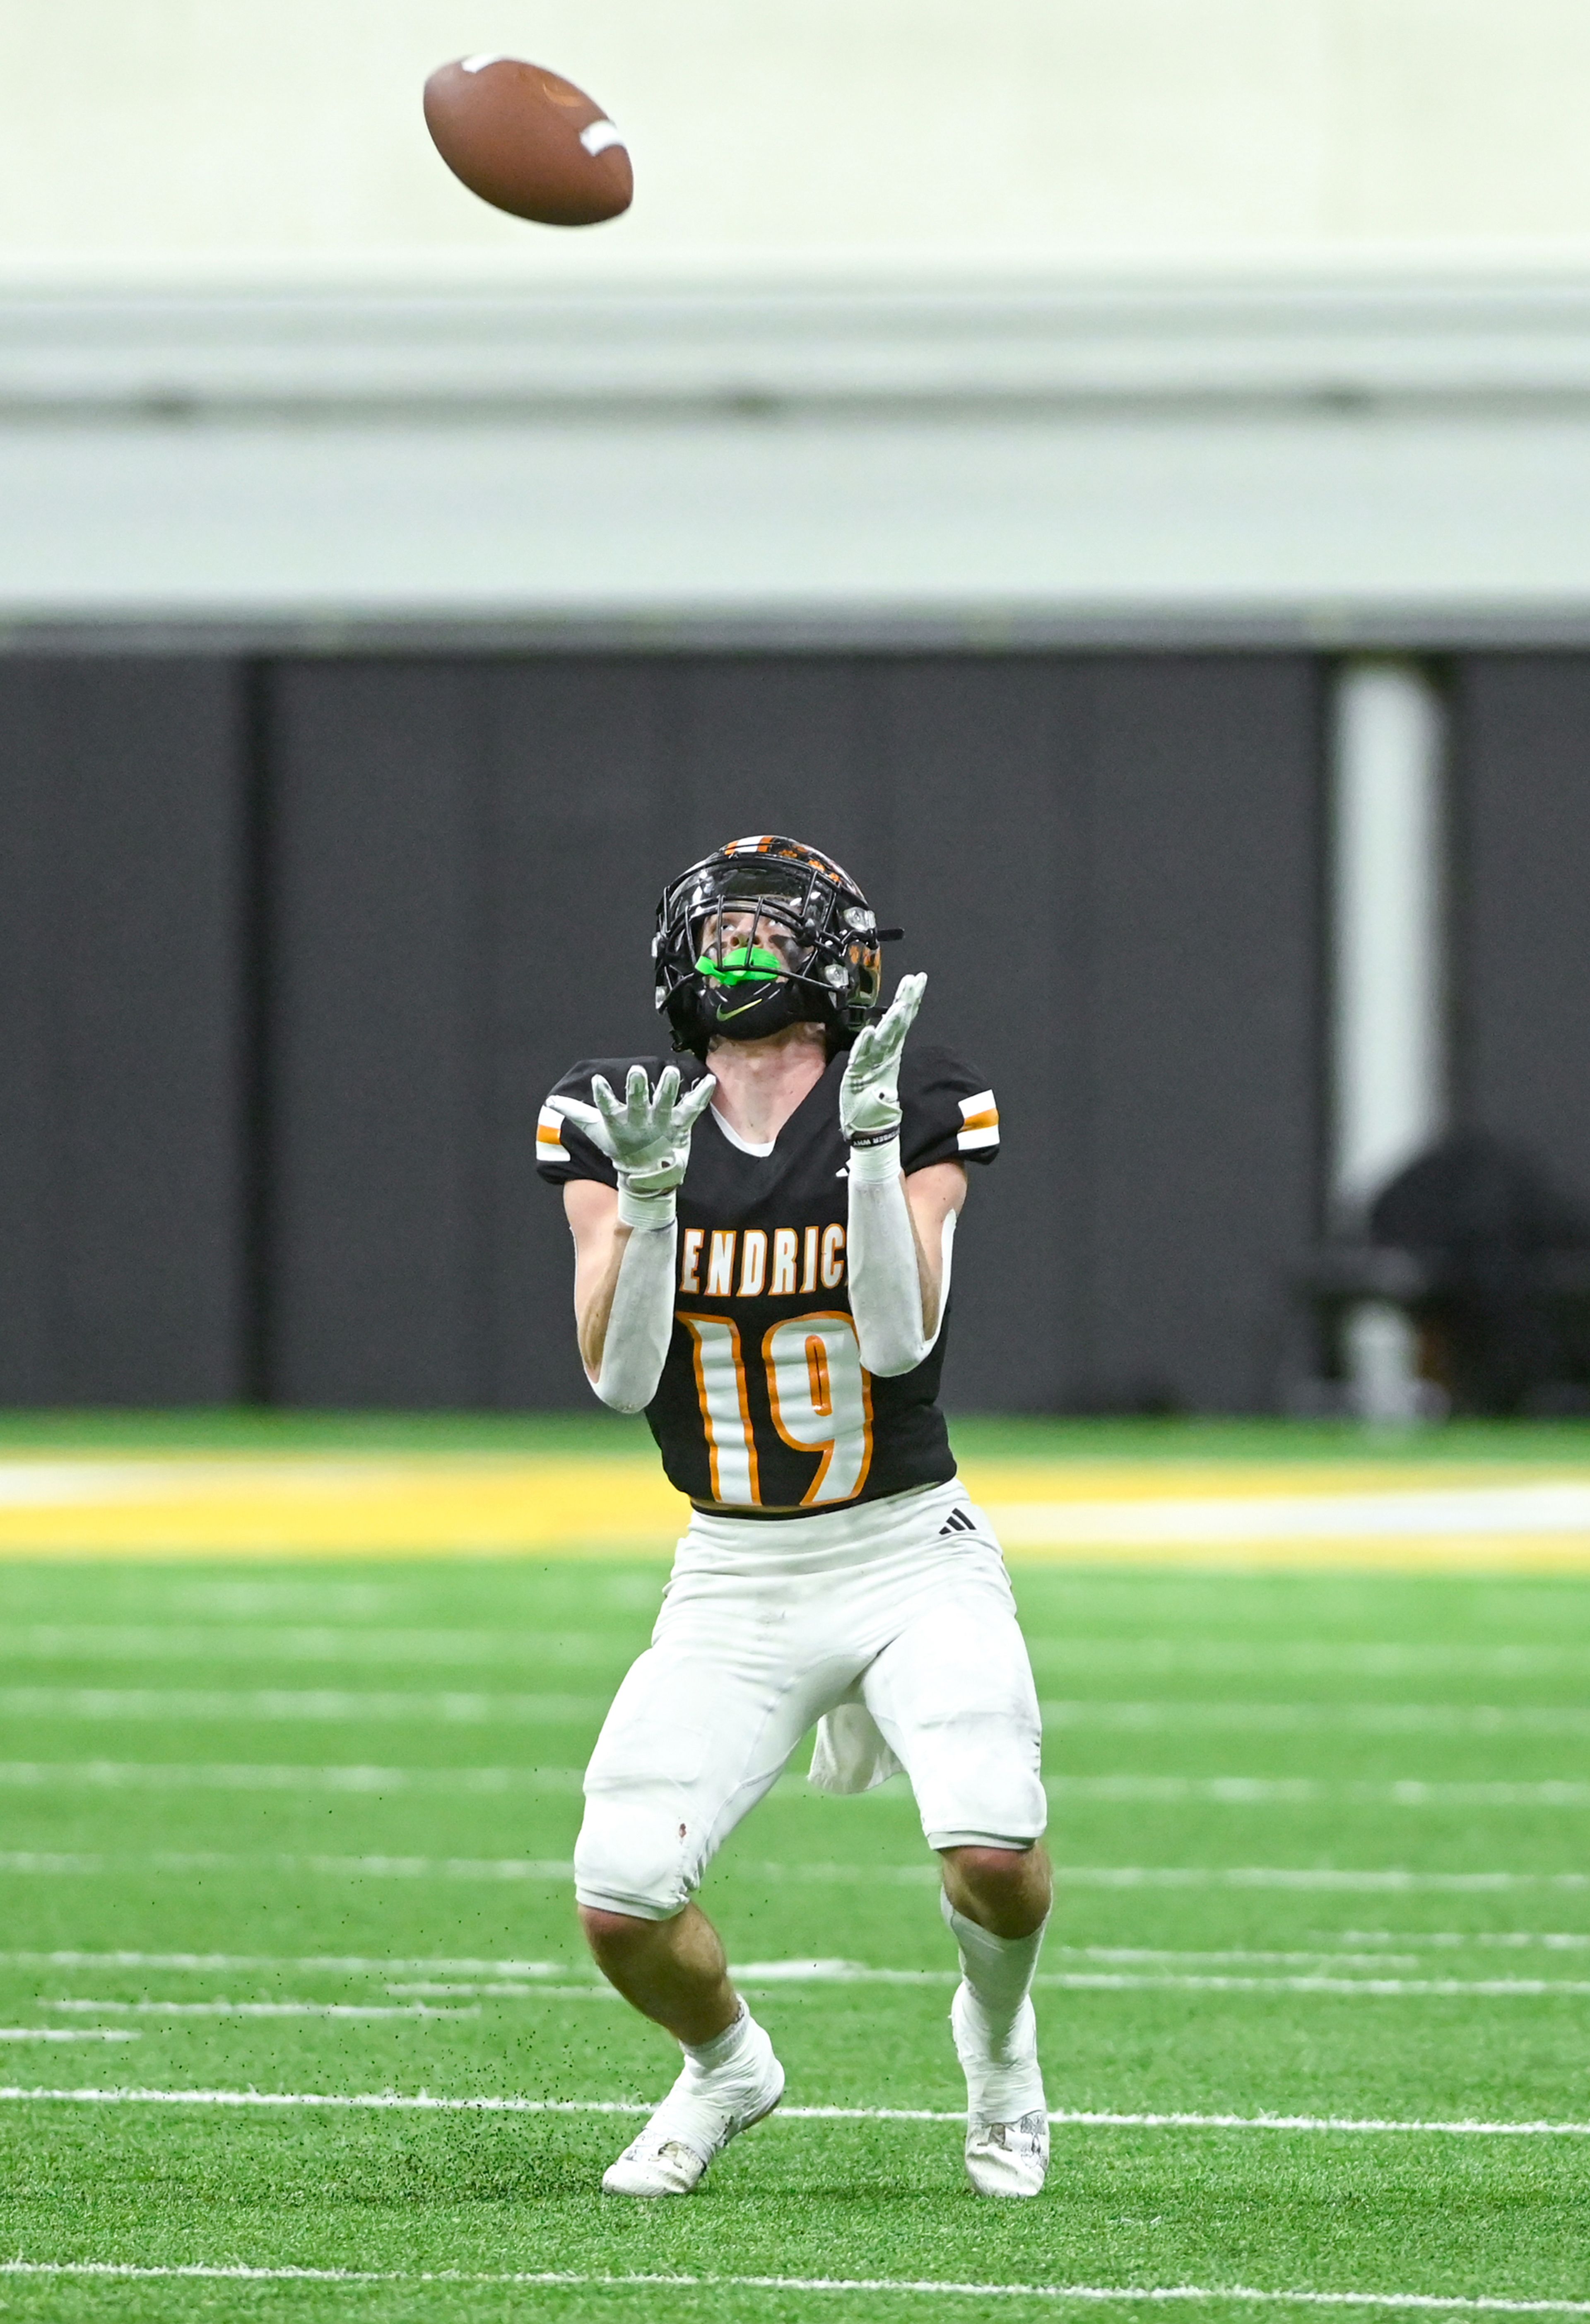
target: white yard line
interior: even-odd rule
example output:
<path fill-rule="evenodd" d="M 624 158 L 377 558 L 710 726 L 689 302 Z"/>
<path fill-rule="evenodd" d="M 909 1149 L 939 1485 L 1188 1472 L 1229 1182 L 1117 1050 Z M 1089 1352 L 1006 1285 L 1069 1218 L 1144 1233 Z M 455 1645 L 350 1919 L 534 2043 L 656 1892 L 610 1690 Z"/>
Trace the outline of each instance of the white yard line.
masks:
<path fill-rule="evenodd" d="M 615 2001 L 622 1997 L 610 1987 L 587 1981 L 577 1984 L 525 1984 L 505 1983 L 463 1985 L 389 1985 L 387 1990 L 393 1994 L 415 1993 L 450 1994 L 473 1994 L 482 1997 L 525 2001 L 564 2000 L 601 2003 Z"/>
<path fill-rule="evenodd" d="M 1189 1975 L 1077 1972 L 1040 1975 L 1034 1981 L 1039 1986 L 1075 1991 L 1130 1991 L 1170 1990 L 1241 1993 L 1288 1993 L 1389 1997 L 1469 1997 L 1522 1998 L 1555 1996 L 1590 1997 L 1590 1980 L 1342 1978 L 1302 1975 L 1270 1978 L 1225 1975 Z"/>
<path fill-rule="evenodd" d="M 1336 1783 L 1306 1777 L 1194 1776 L 1123 1774 L 1085 1776 L 1053 1775 L 1046 1779 L 1045 1790 L 1051 1799 L 1117 1803 L 1172 1803 L 1193 1802 L 1229 1806 L 1340 1807 L 1347 1806 L 1453 1807 L 1507 1810 L 1528 1807 L 1580 1810 L 1590 1808 L 1590 1782 L 1553 1779 L 1535 1782 L 1438 1781 L 1413 1778 Z"/>
<path fill-rule="evenodd" d="M 162 1850 L 150 1853 L 61 1854 L 36 1851 L 0 1851 L 0 1872 L 46 1877 L 100 1877 L 132 1867 L 171 1873 L 310 1874 L 330 1877 L 458 1880 L 564 1884 L 573 1881 L 571 1860 L 503 1858 L 439 1858 L 414 1856 L 301 1856 Z M 1060 1864 L 1056 1866 L 1057 1879 L 1071 1888 L 1134 1889 L 1225 1888 L 1391 1894 L 1436 1893 L 1485 1894 L 1525 1890 L 1590 1894 L 1590 1872 L 1496 1869 L 1459 1871 L 1303 1867 L 1097 1866 Z M 937 1887 L 941 1876 L 933 1862 L 901 1865 L 763 1860 L 734 1867 L 737 1877 L 795 1883 Z"/>
<path fill-rule="evenodd" d="M 1062 1884 L 1076 1887 L 1127 1888 L 1220 1887 L 1337 1892 L 1407 1893 L 1435 1892 L 1486 1894 L 1529 1888 L 1590 1893 L 1590 1873 L 1499 1870 L 1467 1871 L 1271 1867 L 1095 1867 L 1056 1865 L 1056 1876 Z"/>
<path fill-rule="evenodd" d="M 56 1876 L 100 1875 L 106 1869 L 106 1859 L 100 1855 L 22 1850 L 0 1851 L 0 1870 L 14 1874 Z"/>
<path fill-rule="evenodd" d="M 365 1795 L 389 1794 L 480 1794 L 576 1790 L 583 1779 L 574 1768 L 485 1766 L 454 1768 L 347 1765 L 91 1761 L 0 1761 L 0 1788 L 257 1792 L 328 1792 Z M 1576 1811 L 1590 1808 L 1590 1782 L 1555 1779 L 1535 1782 L 1443 1782 L 1414 1777 L 1373 1782 L 1334 1783 L 1306 1777 L 1111 1775 L 1049 1776 L 1045 1786 L 1049 1796 L 1061 1801 L 1299 1807 L 1387 1806 L 1513 1810 L 1522 1806 Z"/>
<path fill-rule="evenodd" d="M 1576 1705 L 1480 1705 L 1433 1702 L 1217 1701 L 1161 1699 L 1150 1701 L 1070 1698 L 1044 1700 L 1040 1707 L 1046 1727 L 1095 1729 L 1123 1733 L 1196 1730 L 1274 1733 L 1341 1729 L 1390 1735 L 1418 1733 L 1484 1737 L 1516 1735 L 1590 1737 L 1590 1710 Z"/>
<path fill-rule="evenodd" d="M 279 1875 L 307 1874 L 338 1878 L 448 1879 L 563 1884 L 573 1882 L 573 1861 L 512 1858 L 458 1859 L 372 1855 L 350 1857 L 248 1854 L 222 1851 L 161 1851 L 134 1855 L 58 1855 L 23 1851 L 0 1852 L 0 1872 L 49 1876 L 102 1876 L 134 1865 L 175 1874 L 235 1872 L 255 1877 L 263 1871 Z"/>
<path fill-rule="evenodd" d="M 149 2265 L 111 2261 L 39 2262 L 18 2258 L 0 2263 L 0 2274 L 42 2277 L 354 2283 L 447 2284 L 535 2288 L 733 2288 L 823 2294 L 893 2294 L 916 2297 L 1043 2299 L 1092 2303 L 1196 2304 L 1227 2302 L 1463 2313 L 1590 2315 L 1590 2301 L 1517 2298 L 1507 2295 L 1449 2295 L 1393 2292 L 1282 2290 L 1245 2286 L 1097 2286 L 919 2280 L 634 2273 L 399 2271 L 202 2264 Z"/>
<path fill-rule="evenodd" d="M 473 1959 L 385 1959 L 344 1956 L 294 1957 L 125 1950 L 112 1952 L 0 1950 L 0 1969 L 135 1970 L 204 1976 L 244 1972 L 296 1972 L 348 1978 L 380 1978 L 390 1994 L 426 1997 L 481 1995 L 516 1997 L 542 1991 L 561 1993 L 584 1973 L 583 1965 Z M 1182 1950 L 1162 1948 L 1049 1945 L 1045 1956 L 1122 1965 L 1157 1964 L 1163 1967 L 1256 1965 L 1285 1969 L 1323 1965 L 1382 1970 L 1418 1968 L 1418 1953 L 1390 1950 L 1395 1941 L 1389 1934 L 1373 1950 L 1322 1947 L 1288 1952 L 1249 1949 Z M 902 1981 L 939 1981 L 952 1971 L 879 1969 L 836 1959 L 734 1965 L 735 1977 L 761 1981 L 868 1978 Z M 1400 1941 L 1424 1947 L 1474 1942 L 1590 1947 L 1590 1938 L 1469 1938 L 1422 1936 Z M 404 1985 L 392 1981 L 394 1978 L 415 1978 L 419 1971 L 430 1976 Z"/>
<path fill-rule="evenodd" d="M 82 2029 L 0 2027 L 0 2043 L 19 2043 L 104 2041 L 125 2043 L 138 2040 L 140 2036 L 135 2031 L 116 2029 Z"/>
<path fill-rule="evenodd" d="M 1554 1995 L 1590 1995 L 1590 1981 L 1534 1978 L 1428 1978 L 1364 1975 L 1352 1977 L 1317 1973 L 1267 1976 L 1168 1971 L 1040 1971 L 1033 1981 L 1038 1987 L 1079 1991 L 1189 1990 L 1193 1991 L 1430 1997 L 1533 1997 Z M 877 1968 L 838 1960 L 736 1965 L 732 1973 L 748 1990 L 789 1984 L 873 1984 L 914 1986 L 954 1986 L 959 1979 L 956 1970 Z"/>
<path fill-rule="evenodd" d="M 1348 1942 L 1399 1944 L 1423 1949 L 1483 1948 L 1513 1950 L 1538 1949 L 1576 1951 L 1590 1950 L 1590 1932 L 1410 1932 L 1393 1937 L 1390 1932 L 1372 1936 L 1351 1932 L 1344 1933 Z"/>
<path fill-rule="evenodd" d="M 122 1790 L 327 1791 L 364 1794 L 391 1793 L 494 1794 L 578 1789 L 582 1772 L 574 1768 L 491 1766 L 466 1768 L 389 1766 L 377 1765 L 276 1765 L 258 1763 L 127 1762 L 91 1760 L 72 1762 L 0 1761 L 0 1787 L 23 1789 L 78 1788 Z"/>
<path fill-rule="evenodd" d="M 119 1689 L 0 1685 L 0 1717 L 80 1720 L 327 1722 L 418 1721 L 470 1725 L 491 1723 L 554 1724 L 601 1720 L 610 1698 L 604 1695 L 442 1693 L 269 1689 L 236 1692 L 195 1689 Z"/>
<path fill-rule="evenodd" d="M 91 2015 L 140 2015 L 168 2017 L 213 2017 L 272 2018 L 321 2017 L 339 2019 L 476 2019 L 482 2015 L 478 2007 L 436 2007 L 419 2001 L 405 2004 L 362 2005 L 291 2000 L 237 2002 L 224 1998 L 181 2001 L 146 1998 L 133 2000 L 65 1997 L 41 2001 L 40 2006 L 59 2012 Z"/>
<path fill-rule="evenodd" d="M 1316 1975 L 1263 1976 L 1077 1971 L 1041 1973 L 1033 1981 L 1039 1988 L 1080 1992 L 1172 1991 L 1370 1997 L 1530 1998 L 1590 1996 L 1590 1981 L 1526 1978 L 1462 1979 Z M 131 2012 L 168 2016 L 391 2018 L 479 2017 L 480 2008 L 432 2006 L 421 2003 L 386 2006 L 304 2002 L 129 2001 L 75 1999 L 44 2001 L 41 2006 L 93 2012 Z M 777 1966 L 735 1969 L 735 1980 L 748 1992 L 760 1994 L 774 1985 L 856 1984 L 953 1988 L 959 1979 L 956 1971 L 867 1969 L 811 1972 Z M 587 1983 L 446 1986 L 420 1988 L 441 1995 L 467 1995 L 520 2002 L 611 2001 L 618 1997 L 610 1987 Z M 400 1995 L 415 1989 L 399 1984 L 389 1989 Z"/>
<path fill-rule="evenodd" d="M 180 2106 L 262 2110 L 322 2109 L 346 2111 L 646 2116 L 659 2101 L 564 2100 L 489 2094 L 451 2097 L 427 2093 L 283 2093 L 255 2090 L 0 2087 L 0 2102 L 88 2104 L 111 2106 Z M 1342 2116 L 1056 2109 L 1048 2117 L 1056 2126 L 1158 2129 L 1177 2128 L 1326 2134 L 1590 2138 L 1590 2121 L 1373 2118 Z M 772 2123 L 800 2121 L 936 2123 L 964 2123 L 965 2110 L 809 2106 L 782 2106 L 768 2119 Z"/>
<path fill-rule="evenodd" d="M 1590 1991 L 1590 1979 L 1419 1978 L 1387 1973 L 1419 1968 L 1417 1953 L 1320 1950 L 1278 1952 L 1236 1949 L 1206 1952 L 1155 1948 L 1055 1946 L 1046 1958 L 1110 1964 L 1109 1969 L 1040 1970 L 1038 1986 L 1075 1990 L 1188 1990 L 1496 1997 L 1580 1996 Z M 0 1952 L 0 1966 L 159 1970 L 190 1974 L 291 1970 L 383 1978 L 388 1996 L 411 2004 L 457 2000 L 613 1999 L 613 1989 L 574 1969 L 548 1964 L 411 1963 L 346 1959 L 126 1953 L 97 1954 Z M 295 2001 L 235 2003 L 223 1997 L 192 2002 L 69 1997 L 40 2004 L 56 2010 L 176 2015 L 475 2016 L 479 2010 Z M 747 1988 L 822 1984 L 951 1987 L 958 1979 L 954 1969 L 874 1966 L 839 1958 L 733 1964 L 734 1978 Z M 389 1970 L 464 1966 L 476 1973 L 467 1980 L 432 1978 L 407 1982 L 389 1979 Z M 1288 1973 L 1256 1975 L 1253 1967 Z M 1585 1938 L 1561 1941 L 1590 1948 Z"/>
<path fill-rule="evenodd" d="M 1006 1547 L 1078 1549 L 1299 1542 L 1521 1536 L 1590 1536 L 1590 1485 L 1579 1480 L 1549 1480 L 1521 1484 L 1301 1493 L 988 1502 L 988 1515 Z"/>
<path fill-rule="evenodd" d="M 26 2277 L 325 2282 L 356 2284 L 446 2284 L 536 2288 L 727 2288 L 820 2294 L 874 2294 L 961 2299 L 1035 2299 L 1101 2304 L 1206 2304 L 1217 2302 L 1457 2313 L 1590 2315 L 1590 2301 L 1390 2292 L 1285 2290 L 1243 2286 L 1098 2286 L 918 2280 L 637 2273 L 400 2271 L 202 2264 L 149 2265 L 114 2261 L 38 2262 L 19 2258 L 0 2262 L 0 2274 Z"/>
<path fill-rule="evenodd" d="M 382 1628 L 366 1626 L 142 1625 L 34 1624 L 9 1629 L 0 1643 L 0 1665 L 23 1662 L 188 1662 L 208 1673 L 218 1664 L 310 1663 L 336 1667 L 514 1665 L 542 1675 L 550 1652 L 561 1664 L 606 1670 L 615 1663 L 612 1640 L 588 1634 Z M 1590 1645 L 1538 1641 L 1484 1644 L 1207 1636 L 1194 1628 L 1173 1637 L 1078 1631 L 1037 1641 L 1035 1659 L 1040 1670 L 1122 1668 L 1138 1674 L 1255 1674 L 1271 1683 L 1279 1673 L 1388 1677 L 1424 1673 L 1525 1678 L 1553 1673 L 1574 1676 L 1590 1674 Z"/>
<path fill-rule="evenodd" d="M 521 1978 L 551 1978 L 573 1974 L 569 1965 L 551 1962 L 443 1958 L 375 1958 L 358 1956 L 285 1957 L 180 1951 L 156 1952 L 135 1950 L 100 1951 L 50 1950 L 0 1950 L 0 1965 L 41 1969 L 134 1969 L 203 1974 L 289 1969 L 310 1973 L 386 1977 L 396 1974 L 472 1975 Z"/>
<path fill-rule="evenodd" d="M 527 1629 L 449 1630 L 318 1623 L 272 1625 L 239 1624 L 36 1624 L 10 1630 L 0 1646 L 0 1661 L 79 1661 L 191 1662 L 206 1671 L 218 1663 L 302 1663 L 366 1667 L 372 1665 L 514 1665 L 543 1670 L 550 1646 L 568 1657 L 570 1634 L 549 1642 L 543 1634 Z M 606 1666 L 613 1657 L 612 1641 L 575 1633 L 583 1647 L 579 1660 Z"/>
<path fill-rule="evenodd" d="M 402 1723 L 554 1725 L 601 1720 L 610 1697 L 588 1695 L 274 1689 L 238 1690 L 0 1686 L 0 1717 L 85 1722 Z M 1120 1733 L 1200 1730 L 1271 1733 L 1338 1729 L 1389 1734 L 1590 1736 L 1590 1711 L 1576 1705 L 1474 1705 L 1460 1703 L 1153 1700 L 1047 1699 L 1041 1706 L 1045 1723 L 1060 1729 L 1092 1728 Z"/>
<path fill-rule="evenodd" d="M 1418 1955 L 1389 1950 L 1397 1941 L 1388 1936 L 1382 1950 L 1361 1950 L 1319 1948 L 1309 1950 L 1281 1951 L 1236 1948 L 1205 1950 L 1194 1949 L 1049 1945 L 1044 1957 L 1051 1961 L 1058 1956 L 1120 1965 L 1158 1964 L 1162 1967 L 1255 1965 L 1283 1969 L 1326 1965 L 1383 1971 L 1419 1968 Z"/>
<path fill-rule="evenodd" d="M 1258 1676 L 1271 1685 L 1279 1674 L 1384 1678 L 1441 1674 L 1524 1679 L 1552 1674 L 1576 1677 L 1590 1673 L 1590 1646 L 1556 1642 L 1464 1643 L 1263 1636 L 1251 1640 L 1204 1633 L 1195 1627 L 1170 1636 L 1075 1630 L 1037 1638 L 1031 1651 L 1040 1671 L 1123 1669 L 1138 1675 Z"/>
<path fill-rule="evenodd" d="M 1526 1978 L 1456 1979 L 1300 1974 L 1272 1976 L 1166 1972 L 1065 1971 L 1039 1973 L 1035 1987 L 1074 1991 L 1186 1991 L 1317 1994 L 1380 1997 L 1529 1997 L 1590 1995 L 1590 1981 Z M 794 1983 L 871 1984 L 953 1987 L 959 1979 L 956 1971 L 879 1969 L 840 1963 L 752 1965 L 733 1969 L 736 1980 L 750 1991 Z"/>

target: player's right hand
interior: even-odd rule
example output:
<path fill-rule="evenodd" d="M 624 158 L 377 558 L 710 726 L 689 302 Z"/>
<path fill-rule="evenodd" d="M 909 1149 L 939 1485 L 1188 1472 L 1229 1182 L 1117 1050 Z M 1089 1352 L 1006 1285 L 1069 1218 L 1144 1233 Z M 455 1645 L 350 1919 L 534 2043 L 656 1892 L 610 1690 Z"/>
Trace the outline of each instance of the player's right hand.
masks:
<path fill-rule="evenodd" d="M 692 1130 L 716 1090 L 716 1076 L 707 1075 L 681 1098 L 679 1070 L 671 1065 L 661 1072 L 654 1093 L 650 1088 L 644 1067 L 637 1064 L 629 1068 L 624 1099 L 620 1099 L 602 1074 L 592 1077 L 593 1105 L 564 1096 L 552 1096 L 548 1104 L 574 1122 L 615 1165 L 622 1185 L 639 1196 L 669 1194 L 681 1184 L 688 1164 Z"/>

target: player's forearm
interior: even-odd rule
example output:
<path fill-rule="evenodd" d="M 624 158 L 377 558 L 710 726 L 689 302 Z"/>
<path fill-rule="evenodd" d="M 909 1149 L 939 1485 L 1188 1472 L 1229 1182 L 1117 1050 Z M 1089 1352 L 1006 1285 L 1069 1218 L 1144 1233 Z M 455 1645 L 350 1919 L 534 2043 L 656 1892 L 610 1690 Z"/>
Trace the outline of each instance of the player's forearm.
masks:
<path fill-rule="evenodd" d="M 643 1410 L 656 1394 L 672 1334 L 677 1230 L 671 1214 L 662 1222 L 633 1228 L 622 1222 L 615 1226 L 613 1257 L 578 1316 L 580 1351 L 587 1373 L 598 1397 L 613 1409 L 629 1413 Z"/>
<path fill-rule="evenodd" d="M 576 1266 L 575 1303 L 578 1344 L 584 1367 L 593 1384 L 599 1371 L 621 1264 L 632 1231 L 615 1222 L 607 1231 L 598 1253 L 593 1253 L 588 1246 L 580 1250 Z"/>
<path fill-rule="evenodd" d="M 942 1230 L 937 1255 L 920 1233 L 899 1165 L 898 1143 L 892 1141 L 880 1148 L 853 1148 L 849 1180 L 849 1214 L 846 1240 L 850 1300 L 864 1368 L 875 1376 L 893 1377 L 914 1369 L 929 1353 L 938 1334 L 948 1269 L 949 1234 Z"/>

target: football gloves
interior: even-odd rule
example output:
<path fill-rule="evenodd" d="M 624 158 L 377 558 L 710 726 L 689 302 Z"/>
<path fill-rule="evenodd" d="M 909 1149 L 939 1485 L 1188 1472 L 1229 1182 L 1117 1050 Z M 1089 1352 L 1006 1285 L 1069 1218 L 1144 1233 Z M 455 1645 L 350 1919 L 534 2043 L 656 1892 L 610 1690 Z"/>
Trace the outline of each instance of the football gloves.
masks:
<path fill-rule="evenodd" d="M 842 1131 L 854 1150 L 883 1146 L 897 1137 L 902 1119 L 898 1087 L 902 1047 L 921 1003 L 927 980 L 923 973 L 902 976 L 891 1006 L 878 1022 L 867 1026 L 856 1036 L 840 1086 L 839 1109 Z"/>
<path fill-rule="evenodd" d="M 679 1069 L 669 1065 L 661 1074 L 654 1093 L 650 1087 L 645 1069 L 637 1063 L 629 1069 L 624 1099 L 620 1099 L 602 1074 L 592 1077 L 592 1104 L 563 1096 L 551 1097 L 550 1105 L 575 1123 L 615 1166 L 618 1176 L 621 1221 L 629 1225 L 672 1223 L 675 1193 L 686 1174 L 692 1130 L 716 1091 L 716 1076 L 707 1075 L 681 1098 Z"/>

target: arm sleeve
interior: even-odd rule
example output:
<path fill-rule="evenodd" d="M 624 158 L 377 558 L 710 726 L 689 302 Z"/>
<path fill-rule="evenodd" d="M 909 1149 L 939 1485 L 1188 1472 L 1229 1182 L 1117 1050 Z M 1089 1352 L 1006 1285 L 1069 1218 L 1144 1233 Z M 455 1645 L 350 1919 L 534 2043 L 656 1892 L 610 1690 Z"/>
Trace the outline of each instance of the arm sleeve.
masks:
<path fill-rule="evenodd" d="M 944 1221 L 939 1305 L 933 1333 L 924 1330 L 922 1289 L 914 1229 L 893 1145 L 872 1152 L 890 1158 L 890 1176 L 858 1176 L 852 1158 L 846 1241 L 850 1305 L 864 1369 L 875 1377 L 894 1377 L 914 1370 L 933 1349 L 948 1307 L 955 1213 L 948 1213 Z"/>
<path fill-rule="evenodd" d="M 671 1219 L 666 1226 L 632 1229 L 622 1258 L 604 1342 L 601 1367 L 593 1386 L 599 1399 L 615 1410 L 631 1414 L 643 1410 L 656 1395 L 673 1332 L 678 1228 Z"/>
<path fill-rule="evenodd" d="M 920 1279 L 914 1231 L 901 1172 L 908 1175 L 942 1161 L 992 1161 L 998 1150 L 998 1114 L 991 1088 L 951 1052 L 927 1045 L 914 1050 L 909 1041 L 901 1059 L 901 1091 L 902 1119 L 898 1155 L 892 1148 L 852 1152 L 847 1243 L 850 1302 L 864 1367 L 876 1377 L 893 1377 L 915 1369 L 933 1349 L 948 1310 L 956 1215 L 947 1215 L 943 1231 L 940 1297 L 934 1332 L 924 1331 Z"/>
<path fill-rule="evenodd" d="M 620 1265 L 595 1392 L 611 1408 L 627 1413 L 643 1410 L 656 1394 L 672 1334 L 677 1230 L 671 1221 L 665 1226 L 632 1229 Z M 580 1129 L 549 1103 L 542 1106 L 538 1121 L 536 1149 L 537 1175 L 556 1186 L 581 1178 L 617 1187 L 615 1167 Z M 594 1059 L 579 1061 L 556 1085 L 550 1096 L 569 1095 L 590 1103 L 592 1076 L 602 1073 L 613 1087 L 622 1089 L 631 1063 L 643 1064 L 653 1084 L 663 1062 L 656 1059 Z"/>

